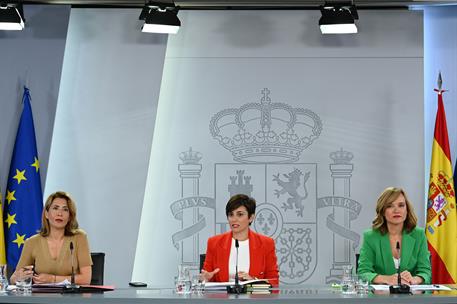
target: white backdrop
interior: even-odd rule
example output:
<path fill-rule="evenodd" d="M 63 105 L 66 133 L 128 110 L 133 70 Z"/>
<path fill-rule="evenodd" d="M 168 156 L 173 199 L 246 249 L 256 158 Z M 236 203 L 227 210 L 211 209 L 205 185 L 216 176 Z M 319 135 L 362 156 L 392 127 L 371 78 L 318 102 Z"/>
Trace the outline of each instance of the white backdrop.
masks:
<path fill-rule="evenodd" d="M 340 273 L 342 263 L 353 263 L 363 229 L 370 228 L 377 196 L 384 188 L 392 185 L 404 187 L 412 200 L 423 224 L 423 92 L 422 13 L 417 11 L 360 11 L 359 35 L 347 36 L 322 36 L 317 26 L 319 11 L 225 11 L 221 12 L 180 12 L 183 26 L 178 35 L 170 37 L 165 62 L 134 267 L 133 279 L 155 284 L 171 284 L 179 262 L 197 266 L 199 253 L 205 253 L 207 237 L 225 230 L 224 206 L 231 192 L 243 192 L 253 195 L 258 201 L 257 220 L 253 228 L 275 238 L 283 284 L 333 282 Z M 245 131 L 253 135 L 268 131 L 278 134 L 288 131 L 305 138 L 314 132 L 312 143 L 298 152 L 290 144 L 276 145 L 248 144 Z M 226 146 L 240 148 L 246 157 L 236 157 L 222 145 L 218 134 L 223 134 Z M 297 123 L 290 118 L 303 110 L 308 110 Z M 265 118 L 262 130 L 261 116 Z"/>
<path fill-rule="evenodd" d="M 105 268 L 105 283 L 124 287 L 130 281 L 148 164 L 166 43 L 166 37 L 145 35 L 140 30 L 139 11 L 134 9 L 71 9 L 64 60 L 48 169 L 45 197 L 56 190 L 70 191 L 76 201 L 80 226 L 88 233 L 91 251 L 106 253 Z"/>

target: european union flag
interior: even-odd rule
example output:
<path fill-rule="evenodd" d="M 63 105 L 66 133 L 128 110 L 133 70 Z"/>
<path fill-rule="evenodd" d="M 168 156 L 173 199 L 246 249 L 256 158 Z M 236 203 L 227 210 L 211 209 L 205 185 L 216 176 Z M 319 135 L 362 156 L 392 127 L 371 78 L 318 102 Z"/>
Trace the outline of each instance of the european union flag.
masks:
<path fill-rule="evenodd" d="M 40 177 L 40 164 L 38 159 L 34 126 L 30 100 L 30 94 L 28 89 L 24 87 L 23 104 L 23 109 L 19 124 L 10 167 L 4 205 L 4 227 L 6 243 L 7 261 L 10 269 L 15 269 L 21 254 L 25 240 L 35 234 L 41 227 L 41 217 L 43 206 L 43 198 Z"/>

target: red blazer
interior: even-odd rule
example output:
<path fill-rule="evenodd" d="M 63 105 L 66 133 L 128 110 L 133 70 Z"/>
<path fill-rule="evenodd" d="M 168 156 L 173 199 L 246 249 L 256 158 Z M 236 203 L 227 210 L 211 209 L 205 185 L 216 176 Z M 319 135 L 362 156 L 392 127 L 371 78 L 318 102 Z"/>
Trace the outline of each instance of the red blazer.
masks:
<path fill-rule="evenodd" d="M 250 262 L 249 275 L 261 279 L 269 279 L 269 282 L 273 285 L 278 285 L 279 281 L 279 275 L 275 247 L 275 243 L 272 238 L 259 234 L 249 230 L 249 242 Z M 220 271 L 213 276 L 212 281 L 219 282 L 227 282 L 229 279 L 229 266 L 228 266 L 231 248 L 232 238 L 232 231 L 214 236 L 208 239 L 206 257 L 203 269 L 210 272 L 219 267 Z"/>

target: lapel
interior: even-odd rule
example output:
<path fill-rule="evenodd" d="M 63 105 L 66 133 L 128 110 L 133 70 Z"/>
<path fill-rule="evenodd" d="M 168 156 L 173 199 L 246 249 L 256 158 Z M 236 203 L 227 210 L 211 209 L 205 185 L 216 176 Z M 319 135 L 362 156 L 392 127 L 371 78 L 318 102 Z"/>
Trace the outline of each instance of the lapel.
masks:
<path fill-rule="evenodd" d="M 229 262 L 231 247 L 232 239 L 232 235 L 231 231 L 229 232 L 224 234 L 220 242 L 221 249 L 218 251 L 220 252 L 219 261 L 221 261 L 220 265 L 224 265 L 225 266 L 220 268 L 219 277 L 220 275 L 220 281 L 225 282 L 229 281 Z"/>
<path fill-rule="evenodd" d="M 402 234 L 401 258 L 400 263 L 400 268 L 402 271 L 406 269 L 410 260 L 414 247 L 415 243 L 415 239 L 408 233 L 404 230 Z"/>
<path fill-rule="evenodd" d="M 249 237 L 248 235 L 249 241 L 249 249 L 250 263 L 249 272 L 250 274 L 259 273 L 260 271 L 259 267 L 259 263 L 256 263 L 256 261 L 260 261 L 261 260 L 258 256 L 258 249 L 261 245 L 261 242 L 259 238 L 256 233 L 252 232 L 249 228 Z"/>
<path fill-rule="evenodd" d="M 387 233 L 383 235 L 383 234 L 379 233 L 380 237 L 380 242 L 381 254 L 383 258 L 384 266 L 386 275 L 387 274 L 392 274 L 396 272 L 395 266 L 393 261 L 392 250 L 390 244 L 389 234 Z"/>

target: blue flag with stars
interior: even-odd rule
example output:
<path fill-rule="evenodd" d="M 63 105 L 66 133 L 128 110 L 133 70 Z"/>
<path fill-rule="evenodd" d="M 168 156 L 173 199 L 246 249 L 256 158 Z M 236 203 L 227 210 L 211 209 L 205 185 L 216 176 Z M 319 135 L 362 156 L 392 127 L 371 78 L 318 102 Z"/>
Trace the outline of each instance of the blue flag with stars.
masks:
<path fill-rule="evenodd" d="M 21 254 L 26 239 L 37 233 L 41 226 L 41 217 L 43 206 L 43 199 L 40 176 L 40 164 L 38 159 L 34 126 L 30 101 L 31 99 L 29 90 L 24 87 L 23 101 L 23 108 L 16 137 L 8 179 L 5 198 L 3 215 L 7 258 L 7 263 L 10 269 L 15 269 Z"/>

